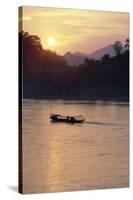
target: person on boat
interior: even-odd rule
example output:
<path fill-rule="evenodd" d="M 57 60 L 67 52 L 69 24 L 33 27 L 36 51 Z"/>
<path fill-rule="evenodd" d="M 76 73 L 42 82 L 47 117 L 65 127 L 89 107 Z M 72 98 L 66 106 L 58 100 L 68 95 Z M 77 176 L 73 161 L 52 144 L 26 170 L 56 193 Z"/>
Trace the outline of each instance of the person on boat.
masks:
<path fill-rule="evenodd" d="M 75 120 L 74 117 L 71 117 L 71 121 L 74 121 Z"/>
<path fill-rule="evenodd" d="M 71 117 L 67 116 L 67 120 L 70 120 L 70 118 Z"/>

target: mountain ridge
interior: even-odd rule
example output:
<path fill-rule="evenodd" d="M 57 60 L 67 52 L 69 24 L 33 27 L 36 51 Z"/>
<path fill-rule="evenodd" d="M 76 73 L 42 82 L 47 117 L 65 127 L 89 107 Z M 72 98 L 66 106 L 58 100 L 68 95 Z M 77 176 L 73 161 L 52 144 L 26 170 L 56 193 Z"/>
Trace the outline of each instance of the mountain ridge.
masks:
<path fill-rule="evenodd" d="M 65 54 L 64 55 L 65 60 L 66 60 L 69 65 L 79 65 L 84 63 L 85 58 L 95 59 L 98 60 L 102 58 L 105 54 L 109 54 L 111 58 L 112 57 L 115 56 L 115 52 L 113 46 L 113 44 L 109 44 L 109 45 L 103 47 L 95 50 L 95 51 L 90 54 L 84 53 L 77 51 L 79 52 L 73 52 L 75 53 L 68 52 Z M 124 52 L 127 48 L 125 47 L 124 46 L 122 52 Z"/>

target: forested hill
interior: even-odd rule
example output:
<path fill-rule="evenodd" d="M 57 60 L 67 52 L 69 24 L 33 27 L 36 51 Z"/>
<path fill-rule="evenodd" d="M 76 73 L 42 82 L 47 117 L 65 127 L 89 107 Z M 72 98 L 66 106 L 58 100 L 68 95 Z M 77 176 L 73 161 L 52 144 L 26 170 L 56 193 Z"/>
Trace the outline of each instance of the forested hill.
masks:
<path fill-rule="evenodd" d="M 32 35 L 26 32 L 20 32 L 19 35 L 19 65 L 20 69 L 23 69 L 23 97 L 26 98 L 58 99 L 67 99 L 106 100 L 113 100 L 128 101 L 129 95 L 129 49 L 122 53 L 122 47 L 120 42 L 114 43 L 114 50 L 117 56 L 111 57 L 107 54 L 104 55 L 101 60 L 88 59 L 87 57 L 82 65 L 74 66 L 69 66 L 65 60 L 63 56 L 58 55 L 54 52 L 47 50 L 42 47 L 40 39 L 38 36 Z M 127 40 L 125 45 L 129 46 L 129 40 Z"/>

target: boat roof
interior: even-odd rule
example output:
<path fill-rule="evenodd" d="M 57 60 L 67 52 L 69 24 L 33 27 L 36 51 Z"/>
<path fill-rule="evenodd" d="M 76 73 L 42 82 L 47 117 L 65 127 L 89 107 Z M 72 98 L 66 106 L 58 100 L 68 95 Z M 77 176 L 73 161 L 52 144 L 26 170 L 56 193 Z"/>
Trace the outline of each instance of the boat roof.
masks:
<path fill-rule="evenodd" d="M 70 115 L 64 116 L 65 115 L 55 114 L 51 114 L 51 116 L 64 117 L 74 117 L 78 118 L 76 117 L 81 118 L 82 117 L 83 119 L 83 116 L 81 115 L 72 115 L 74 116 Z"/>

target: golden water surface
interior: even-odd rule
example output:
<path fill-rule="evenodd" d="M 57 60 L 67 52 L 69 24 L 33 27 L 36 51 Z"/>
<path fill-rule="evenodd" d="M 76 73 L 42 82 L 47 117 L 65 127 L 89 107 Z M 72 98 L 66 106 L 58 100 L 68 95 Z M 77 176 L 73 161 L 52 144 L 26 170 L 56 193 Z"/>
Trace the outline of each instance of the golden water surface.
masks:
<path fill-rule="evenodd" d="M 23 121 L 22 125 L 23 131 L 23 193 L 51 192 L 78 190 L 82 190 L 100 188 L 127 187 L 129 183 L 128 170 L 128 145 L 129 141 L 128 132 L 128 115 L 129 110 L 128 103 L 105 102 L 99 101 L 95 102 L 87 101 L 67 101 L 57 100 L 53 101 L 45 100 L 23 100 Z M 67 115 L 75 115 L 79 114 L 84 116 L 86 120 L 84 123 L 78 124 L 56 123 L 52 123 L 49 118 L 51 113 L 57 113 Z"/>

